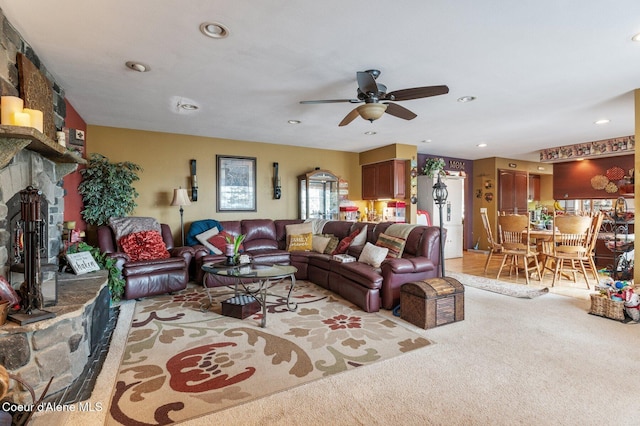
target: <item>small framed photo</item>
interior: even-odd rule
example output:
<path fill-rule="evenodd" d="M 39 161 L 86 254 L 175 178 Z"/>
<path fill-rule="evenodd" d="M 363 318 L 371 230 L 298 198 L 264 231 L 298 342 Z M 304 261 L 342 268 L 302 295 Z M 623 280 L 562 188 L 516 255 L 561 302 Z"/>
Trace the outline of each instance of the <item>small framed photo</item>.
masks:
<path fill-rule="evenodd" d="M 89 251 L 83 251 L 85 252 L 69 253 L 66 254 L 66 258 L 76 275 L 80 275 L 86 273 L 100 270 L 99 266 Z"/>
<path fill-rule="evenodd" d="M 217 155 L 217 197 L 216 212 L 223 212 L 248 211 L 257 211 L 256 194 L 256 157 L 245 157 Z"/>

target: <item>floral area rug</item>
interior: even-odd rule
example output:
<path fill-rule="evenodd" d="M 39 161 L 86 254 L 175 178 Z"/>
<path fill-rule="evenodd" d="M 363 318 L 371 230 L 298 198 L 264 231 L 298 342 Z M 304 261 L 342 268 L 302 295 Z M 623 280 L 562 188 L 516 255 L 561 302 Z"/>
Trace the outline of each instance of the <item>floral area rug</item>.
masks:
<path fill-rule="evenodd" d="M 164 424 L 181 421 L 217 411 L 334 374 L 381 361 L 431 344 L 428 340 L 380 314 L 365 312 L 329 291 L 306 281 L 297 281 L 291 297 L 298 305 L 297 310 L 289 312 L 285 299 L 291 282 L 287 280 L 270 287 L 267 307 L 267 328 L 260 328 L 261 311 L 243 320 L 221 315 L 221 302 L 231 297 L 227 288 L 215 289 L 213 305 L 203 313 L 201 307 L 209 301 L 206 292 L 201 286 L 191 286 L 180 293 L 146 299 L 137 303 L 111 401 L 106 423 L 131 425 Z"/>
<path fill-rule="evenodd" d="M 477 288 L 513 297 L 524 298 L 534 298 L 548 293 L 549 289 L 546 287 L 538 287 L 526 285 L 513 284 L 489 278 L 454 272 L 447 272 L 446 275 L 456 279 L 461 283 L 466 286 Z"/>

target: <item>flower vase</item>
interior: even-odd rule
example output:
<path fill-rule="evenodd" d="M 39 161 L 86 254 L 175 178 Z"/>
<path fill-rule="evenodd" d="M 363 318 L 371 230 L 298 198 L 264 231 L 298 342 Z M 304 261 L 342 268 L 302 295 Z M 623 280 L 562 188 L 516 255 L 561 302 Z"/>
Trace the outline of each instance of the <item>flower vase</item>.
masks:
<path fill-rule="evenodd" d="M 236 256 L 234 244 L 226 244 L 225 247 L 225 256 L 227 257 L 226 264 L 226 265 L 231 266 L 235 266 L 236 264 Z"/>

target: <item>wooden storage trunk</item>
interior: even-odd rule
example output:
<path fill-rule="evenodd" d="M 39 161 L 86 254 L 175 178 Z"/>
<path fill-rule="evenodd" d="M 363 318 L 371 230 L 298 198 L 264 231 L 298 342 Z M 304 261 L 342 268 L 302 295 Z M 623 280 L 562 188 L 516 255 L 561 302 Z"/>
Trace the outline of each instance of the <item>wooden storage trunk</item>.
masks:
<path fill-rule="evenodd" d="M 260 310 L 261 306 L 259 302 L 254 297 L 247 295 L 239 295 L 222 302 L 222 315 L 228 316 L 240 319 L 244 319 Z"/>
<path fill-rule="evenodd" d="M 401 318 L 419 327 L 426 329 L 463 320 L 464 316 L 464 287 L 459 281 L 450 277 L 434 278 L 414 282 L 406 283 L 401 286 L 400 303 Z"/>

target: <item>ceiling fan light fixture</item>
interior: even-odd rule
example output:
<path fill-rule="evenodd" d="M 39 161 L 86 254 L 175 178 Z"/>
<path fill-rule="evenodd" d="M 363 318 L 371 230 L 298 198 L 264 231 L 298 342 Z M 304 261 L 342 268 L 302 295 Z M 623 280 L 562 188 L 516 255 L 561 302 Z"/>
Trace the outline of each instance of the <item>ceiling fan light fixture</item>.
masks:
<path fill-rule="evenodd" d="M 632 41 L 636 42 L 640 42 L 640 33 L 638 33 L 634 35 L 631 39 Z"/>
<path fill-rule="evenodd" d="M 358 113 L 362 118 L 371 122 L 378 119 L 383 115 L 387 108 L 387 104 L 373 103 L 366 103 L 356 108 Z"/>

